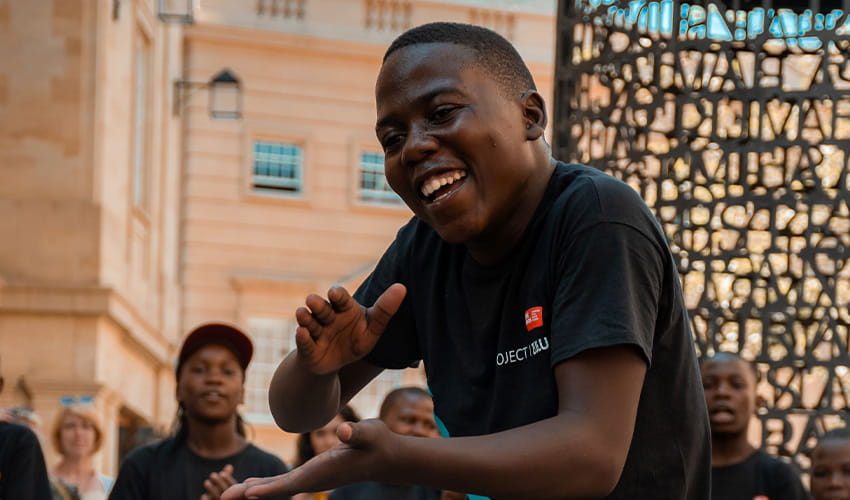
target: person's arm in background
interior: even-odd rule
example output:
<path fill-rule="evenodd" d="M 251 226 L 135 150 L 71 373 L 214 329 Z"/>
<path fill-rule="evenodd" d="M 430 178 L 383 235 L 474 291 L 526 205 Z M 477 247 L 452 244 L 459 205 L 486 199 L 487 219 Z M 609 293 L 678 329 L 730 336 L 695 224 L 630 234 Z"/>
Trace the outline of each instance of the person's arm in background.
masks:
<path fill-rule="evenodd" d="M 369 309 L 363 307 L 342 288 L 335 287 L 328 291 L 328 301 L 314 294 L 306 298 L 306 306 L 298 309 L 295 314 L 299 325 L 296 331 L 296 349 L 281 362 L 272 379 L 269 390 L 270 409 L 278 426 L 284 430 L 295 433 L 311 431 L 329 422 L 350 399 L 383 370 L 362 360 L 373 348 L 390 319 L 400 306 L 406 292 L 402 285 L 396 284 L 389 287 Z"/>
<path fill-rule="evenodd" d="M 631 346 L 620 345 L 586 351 L 557 365 L 554 372 L 559 394 L 559 409 L 556 416 L 521 427 L 485 436 L 439 439 L 409 437 L 392 434 L 382 422 L 374 420 L 342 424 L 337 432 L 344 444 L 313 459 L 289 473 L 272 478 L 256 479 L 233 487 L 223 494 L 223 500 L 305 491 L 320 491 L 363 480 L 416 484 L 505 498 L 541 499 L 600 498 L 610 493 L 619 480 L 631 442 L 641 390 L 647 366 L 644 358 Z"/>

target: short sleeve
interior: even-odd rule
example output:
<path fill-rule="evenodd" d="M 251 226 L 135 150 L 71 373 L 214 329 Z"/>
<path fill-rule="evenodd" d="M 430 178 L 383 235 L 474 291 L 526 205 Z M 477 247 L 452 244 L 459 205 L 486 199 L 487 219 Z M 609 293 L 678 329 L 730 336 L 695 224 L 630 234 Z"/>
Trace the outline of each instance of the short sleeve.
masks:
<path fill-rule="evenodd" d="M 148 447 L 142 447 L 130 452 L 121 465 L 109 496 L 109 500 L 145 500 L 149 499 L 148 484 L 149 469 L 153 458 L 153 451 Z"/>
<path fill-rule="evenodd" d="M 643 231 L 624 222 L 602 221 L 586 227 L 580 233 L 564 237 L 556 269 L 556 289 L 553 302 L 552 323 L 552 366 L 589 349 L 619 345 L 633 345 L 639 349 L 647 363 L 651 364 L 653 340 L 663 276 L 663 255 L 657 244 L 648 238 Z"/>
<path fill-rule="evenodd" d="M 380 295 L 392 284 L 401 283 L 408 286 L 408 293 L 399 310 L 393 317 L 372 351 L 365 357 L 366 361 L 376 366 L 387 369 L 400 369 L 417 366 L 420 359 L 410 303 L 411 292 L 407 275 L 406 242 L 410 239 L 405 234 L 406 225 L 399 233 L 396 239 L 385 252 L 374 270 L 355 292 L 354 297 L 362 306 L 371 307 Z"/>

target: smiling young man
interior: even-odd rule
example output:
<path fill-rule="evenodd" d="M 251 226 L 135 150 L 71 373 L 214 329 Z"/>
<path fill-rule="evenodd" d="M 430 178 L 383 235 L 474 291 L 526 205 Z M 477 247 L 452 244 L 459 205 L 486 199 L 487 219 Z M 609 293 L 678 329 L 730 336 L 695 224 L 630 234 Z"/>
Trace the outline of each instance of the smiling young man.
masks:
<path fill-rule="evenodd" d="M 178 424 L 174 437 L 133 450 L 123 462 L 110 496 L 114 500 L 217 500 L 228 487 L 247 477 L 280 474 L 288 469 L 280 459 L 259 449 L 246 440 L 243 420 L 236 409 L 243 402 L 245 373 L 253 353 L 253 347 L 249 338 L 237 328 L 229 324 L 209 323 L 195 328 L 185 339 L 180 351 L 176 368 L 178 413 Z M 272 498 L 285 499 L 289 495 L 276 495 Z"/>
<path fill-rule="evenodd" d="M 807 500 L 809 497 L 801 483 L 799 475 L 791 466 L 753 447 L 748 440 L 749 423 L 756 410 L 756 388 L 757 378 L 754 366 L 734 353 L 722 352 L 702 361 L 701 370 L 702 380 L 709 414 L 712 442 L 712 498 L 716 500 Z"/>
<path fill-rule="evenodd" d="M 693 344 L 676 268 L 659 225 L 637 194 L 626 185 L 594 169 L 555 161 L 543 136 L 547 121 L 544 102 L 519 54 L 502 36 L 481 27 L 435 22 L 403 33 L 388 49 L 376 84 L 377 136 L 384 149 L 387 181 L 415 213 L 352 299 L 342 288 L 331 288 L 326 299 L 312 294 L 297 312 L 297 349 L 282 361 L 270 388 L 270 406 L 279 426 L 294 433 L 321 426 L 379 372 L 424 362 L 436 412 L 452 437 L 444 440 L 395 435 L 380 420 L 340 425 L 338 432 L 343 444 L 283 476 L 254 480 L 227 490 L 224 499 L 326 489 L 361 480 L 392 481 L 503 498 L 580 498 L 708 500 L 710 459 L 708 423 Z"/>

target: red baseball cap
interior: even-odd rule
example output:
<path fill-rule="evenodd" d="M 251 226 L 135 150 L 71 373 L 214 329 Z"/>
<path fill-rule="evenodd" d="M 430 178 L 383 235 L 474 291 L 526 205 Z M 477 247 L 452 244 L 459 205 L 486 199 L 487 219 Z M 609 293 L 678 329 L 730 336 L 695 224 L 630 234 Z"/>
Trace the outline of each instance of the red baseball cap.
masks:
<path fill-rule="evenodd" d="M 208 344 L 216 344 L 224 346 L 233 352 L 239 362 L 242 369 L 246 370 L 252 358 L 253 352 L 253 346 L 251 340 L 244 332 L 234 325 L 223 323 L 215 322 L 200 325 L 195 328 L 187 335 L 180 349 L 176 370 L 178 377 L 183 363 L 193 354 L 202 347 Z"/>

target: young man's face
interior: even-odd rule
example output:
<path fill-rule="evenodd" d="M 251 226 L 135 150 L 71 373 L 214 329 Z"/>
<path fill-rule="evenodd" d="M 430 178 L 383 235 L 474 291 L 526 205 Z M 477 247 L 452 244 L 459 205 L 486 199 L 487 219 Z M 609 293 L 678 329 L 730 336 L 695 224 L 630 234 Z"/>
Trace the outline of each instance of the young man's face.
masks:
<path fill-rule="evenodd" d="M 828 439 L 820 443 L 812 454 L 812 464 L 811 487 L 814 500 L 850 500 L 850 440 L 842 439 Z"/>
<path fill-rule="evenodd" d="M 182 366 L 177 389 L 177 399 L 183 404 L 186 411 L 192 417 L 211 422 L 225 421 L 234 416 L 238 406 L 243 402 L 243 373 L 238 360 L 232 350 L 217 344 L 209 344 L 200 348 L 188 358 Z"/>
<path fill-rule="evenodd" d="M 452 243 L 471 243 L 497 240 L 504 231 L 521 232 L 525 227 L 512 227 L 511 218 L 521 204 L 539 202 L 522 196 L 534 174 L 541 174 L 530 146 L 521 92 L 509 97 L 488 72 L 474 63 L 477 54 L 471 49 L 457 44 L 437 43 L 412 45 L 398 50 L 391 54 L 383 66 L 376 85 L 377 117 L 376 134 L 385 151 L 385 171 L 388 182 L 417 216 L 434 228 L 443 239 Z"/>
<path fill-rule="evenodd" d="M 711 430 L 714 435 L 725 435 L 745 433 L 751 417 L 755 413 L 756 401 L 755 376 L 751 368 L 742 360 L 732 358 L 707 361 L 702 365 L 702 379 L 710 421 Z"/>
<path fill-rule="evenodd" d="M 431 397 L 403 395 L 388 409 L 382 419 L 389 429 L 394 433 L 408 436 L 433 438 L 440 436 L 433 415 L 434 409 Z"/>

